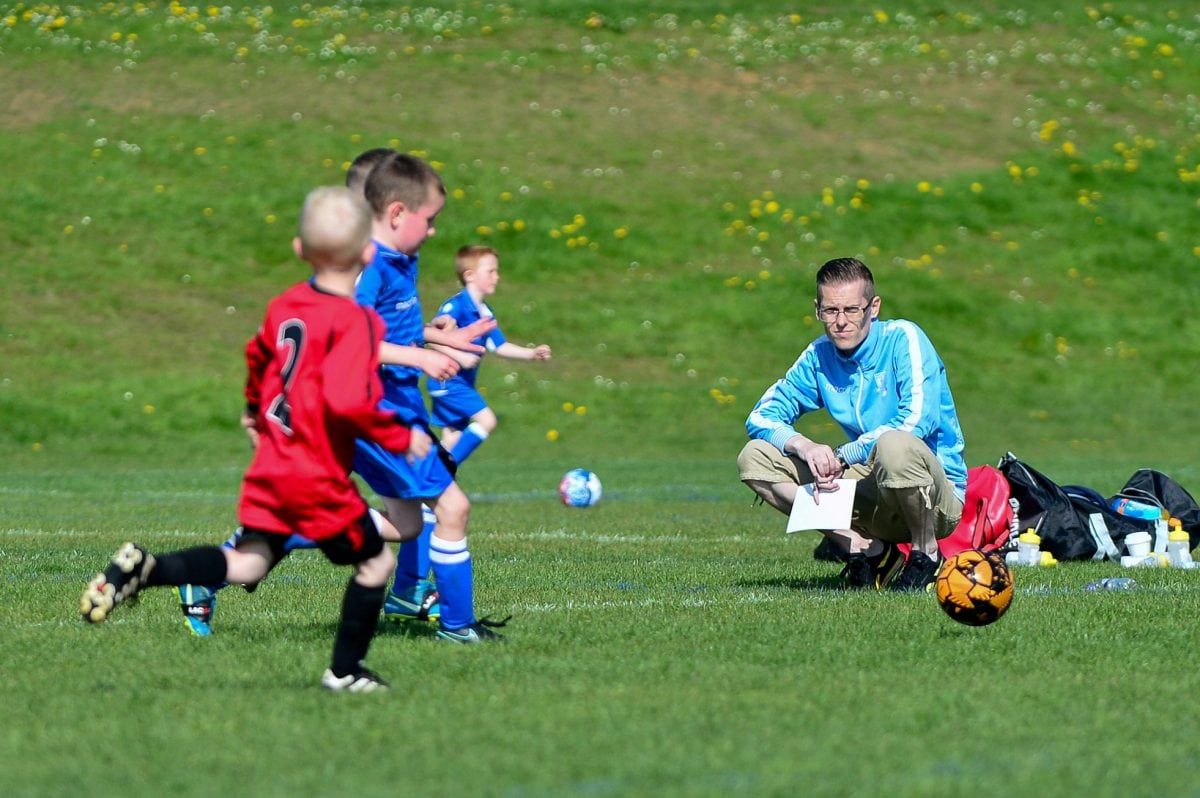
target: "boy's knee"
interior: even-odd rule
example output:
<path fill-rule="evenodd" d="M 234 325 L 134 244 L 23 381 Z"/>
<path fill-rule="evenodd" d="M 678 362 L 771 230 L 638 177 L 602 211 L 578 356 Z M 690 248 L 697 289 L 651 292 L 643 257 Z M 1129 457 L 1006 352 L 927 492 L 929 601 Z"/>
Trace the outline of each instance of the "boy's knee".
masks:
<path fill-rule="evenodd" d="M 396 557 L 391 547 L 385 545 L 377 555 L 361 563 L 357 566 L 355 579 L 365 587 L 379 587 L 385 585 L 393 572 L 396 564 Z"/>
<path fill-rule="evenodd" d="M 457 492 L 444 494 L 439 500 L 435 511 L 439 524 L 465 528 L 470 512 L 470 503 L 465 493 Z"/>

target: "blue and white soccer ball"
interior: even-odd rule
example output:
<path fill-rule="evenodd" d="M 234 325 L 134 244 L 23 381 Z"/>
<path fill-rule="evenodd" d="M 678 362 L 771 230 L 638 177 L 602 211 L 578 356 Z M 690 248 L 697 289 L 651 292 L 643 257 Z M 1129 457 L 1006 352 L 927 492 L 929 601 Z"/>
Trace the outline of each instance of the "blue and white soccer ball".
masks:
<path fill-rule="evenodd" d="M 573 507 L 592 507 L 600 500 L 602 493 L 602 488 L 600 480 L 594 473 L 582 468 L 576 468 L 566 473 L 561 480 L 559 487 L 559 494 L 564 504 Z"/>

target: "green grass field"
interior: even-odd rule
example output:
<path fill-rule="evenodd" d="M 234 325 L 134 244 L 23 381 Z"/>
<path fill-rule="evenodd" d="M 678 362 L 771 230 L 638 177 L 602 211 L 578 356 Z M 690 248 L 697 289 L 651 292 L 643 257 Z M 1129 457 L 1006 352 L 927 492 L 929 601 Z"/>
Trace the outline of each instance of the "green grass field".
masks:
<path fill-rule="evenodd" d="M 835 567 L 812 560 L 813 535 L 785 536 L 782 516 L 752 505 L 734 470 L 747 410 L 818 332 L 811 314 L 812 274 L 830 256 L 859 255 L 874 269 L 887 315 L 918 321 L 946 360 L 973 466 L 1012 450 L 1054 478 L 1113 493 L 1138 466 L 1157 466 L 1196 492 L 1194 359 L 1200 280 L 1200 10 L 1192 3 L 988 2 L 966 10 L 927 0 L 891 4 L 536 2 L 403 7 L 369 0 L 331 4 L 0 3 L 0 447 L 1 794 L 60 796 L 100 790 L 139 794 L 372 795 L 1199 795 L 1200 735 L 1190 678 L 1200 589 L 1195 572 L 1139 572 L 1134 592 L 1088 593 L 1082 586 L 1119 569 L 1089 562 L 1019 573 L 1013 609 L 993 628 L 955 626 L 928 598 L 843 592 Z M 126 538 L 163 550 L 226 537 L 248 452 L 238 428 L 244 345 L 270 297 L 306 274 L 288 246 L 301 198 L 312 185 L 337 182 L 356 153 L 379 145 L 420 153 L 441 169 L 451 198 L 421 259 L 426 306 L 455 291 L 450 255 L 460 244 L 484 240 L 500 249 L 504 277 L 493 304 L 511 340 L 553 344 L 550 364 L 487 363 L 481 378 L 502 425 L 460 475 L 473 500 L 472 539 L 480 610 L 513 617 L 505 645 L 468 650 L 436 644 L 429 629 L 383 626 L 369 661 L 398 687 L 385 697 L 334 697 L 318 689 L 346 576 L 310 553 L 293 556 L 256 594 L 223 593 L 214 638 L 189 639 L 169 593 L 154 591 L 98 629 L 76 617 L 81 587 Z M 561 507 L 553 491 L 564 470 L 582 464 L 604 479 L 606 499 L 587 512 Z M 802 420 L 806 435 L 839 441 L 827 417 Z"/>

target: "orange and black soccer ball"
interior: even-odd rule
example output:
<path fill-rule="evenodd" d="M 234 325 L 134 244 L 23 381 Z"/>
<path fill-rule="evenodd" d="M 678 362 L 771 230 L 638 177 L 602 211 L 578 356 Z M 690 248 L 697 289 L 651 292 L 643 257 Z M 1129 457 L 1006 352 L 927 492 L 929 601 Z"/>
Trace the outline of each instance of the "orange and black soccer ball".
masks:
<path fill-rule="evenodd" d="M 936 595 L 941 608 L 954 620 L 972 626 L 988 625 L 999 619 L 1009 607 L 1013 594 L 1013 578 L 1002 557 L 998 553 L 969 549 L 950 557 L 943 565 L 936 578 Z"/>

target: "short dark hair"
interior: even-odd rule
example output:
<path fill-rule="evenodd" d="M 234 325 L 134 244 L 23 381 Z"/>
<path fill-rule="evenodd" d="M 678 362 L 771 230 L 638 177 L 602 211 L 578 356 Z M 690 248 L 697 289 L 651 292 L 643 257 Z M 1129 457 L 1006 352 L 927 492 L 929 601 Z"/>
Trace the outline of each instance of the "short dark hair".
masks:
<path fill-rule="evenodd" d="M 366 151 L 357 156 L 348 169 L 345 178 L 345 186 L 362 195 L 369 174 L 376 165 L 385 160 L 397 151 L 387 148 L 375 148 Z"/>
<path fill-rule="evenodd" d="M 827 261 L 818 271 L 816 277 L 816 283 L 819 294 L 821 288 L 828 285 L 853 283 L 862 279 L 864 285 L 864 298 L 869 300 L 875 297 L 875 286 L 873 276 L 869 268 L 862 262 L 855 258 L 838 258 Z"/>
<path fill-rule="evenodd" d="M 377 217 L 385 212 L 390 204 L 401 201 L 408 210 L 416 210 L 426 203 L 432 188 L 445 195 L 445 189 L 440 177 L 430 164 L 417 157 L 400 153 L 393 153 L 381 161 L 369 172 L 364 188 L 364 196 Z"/>

